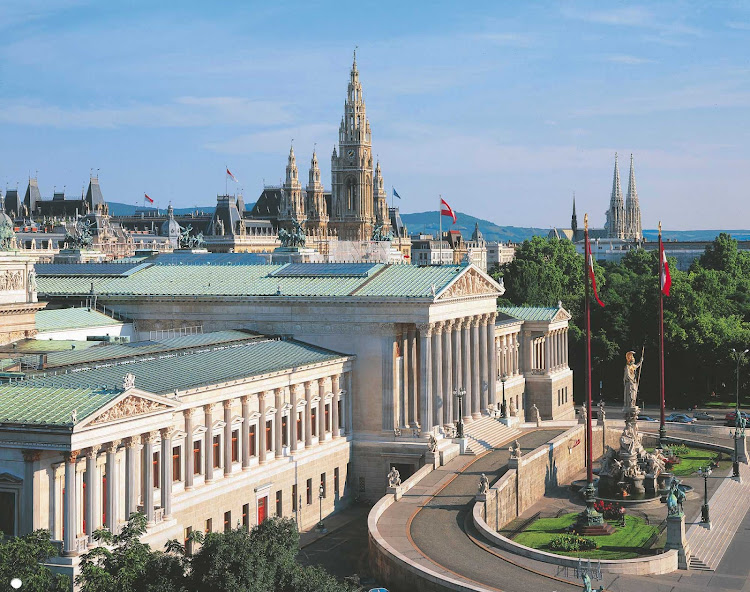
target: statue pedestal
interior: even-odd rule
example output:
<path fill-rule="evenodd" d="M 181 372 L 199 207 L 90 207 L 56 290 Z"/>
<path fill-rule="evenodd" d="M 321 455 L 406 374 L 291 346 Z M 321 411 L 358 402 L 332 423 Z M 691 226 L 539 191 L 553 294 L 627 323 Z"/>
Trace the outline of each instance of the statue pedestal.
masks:
<path fill-rule="evenodd" d="M 505 425 L 511 427 L 520 424 L 520 418 L 516 416 L 508 416 L 510 417 L 501 418 L 499 421 Z"/>
<path fill-rule="evenodd" d="M 632 482 L 632 489 L 633 489 L 632 493 L 635 495 L 644 495 L 646 491 L 643 484 L 644 480 L 644 475 L 639 475 L 631 478 Z"/>
<path fill-rule="evenodd" d="M 390 487 L 390 486 L 386 488 L 386 493 L 388 494 L 392 494 L 395 496 L 395 500 L 398 501 L 401 499 L 402 495 L 402 490 L 400 486 L 396 487 Z"/>
<path fill-rule="evenodd" d="M 271 255 L 271 263 L 300 263 L 323 262 L 323 257 L 316 249 L 308 247 L 280 247 L 275 249 Z"/>
<path fill-rule="evenodd" d="M 440 464 L 440 455 L 437 450 L 433 452 L 428 450 L 425 454 L 425 464 L 431 466 L 435 469 L 439 468 Z"/>
<path fill-rule="evenodd" d="M 689 570 L 690 553 L 686 538 L 685 523 L 685 519 L 684 514 L 677 516 L 669 516 L 667 519 L 667 536 L 664 551 L 675 549 L 678 551 L 678 569 Z"/>
<path fill-rule="evenodd" d="M 738 439 L 737 448 L 738 446 L 738 461 L 744 464 L 748 464 L 748 455 L 746 437 L 747 436 L 743 435 Z"/>
<path fill-rule="evenodd" d="M 102 262 L 106 260 L 106 255 L 101 251 L 93 249 L 63 249 L 53 256 L 53 263 L 81 263 Z"/>
<path fill-rule="evenodd" d="M 656 494 L 657 488 L 657 478 L 652 474 L 650 473 L 645 476 L 644 485 L 645 491 L 648 495 L 653 496 Z"/>

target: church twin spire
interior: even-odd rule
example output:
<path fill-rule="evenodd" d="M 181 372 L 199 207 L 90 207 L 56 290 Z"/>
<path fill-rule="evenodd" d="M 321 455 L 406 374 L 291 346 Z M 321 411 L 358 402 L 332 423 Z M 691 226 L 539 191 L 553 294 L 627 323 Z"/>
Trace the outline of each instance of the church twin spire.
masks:
<path fill-rule="evenodd" d="M 640 209 L 635 180 L 633 155 L 631 153 L 629 182 L 627 200 L 623 200 L 618 161 L 618 154 L 615 152 L 615 160 L 612 189 L 609 208 L 606 214 L 606 238 L 637 240 L 643 239 Z M 574 217 L 575 215 L 575 201 L 574 203 Z"/>
<path fill-rule="evenodd" d="M 621 239 L 625 237 L 625 207 L 622 193 L 617 153 L 615 153 L 615 160 L 612 190 L 609 208 L 606 215 L 607 218 L 606 227 L 608 237 Z"/>
<path fill-rule="evenodd" d="M 625 206 L 625 238 L 630 239 L 641 240 L 643 237 L 642 231 L 641 214 L 635 179 L 633 155 L 631 153 L 630 162 L 630 170 L 628 190 Z"/>

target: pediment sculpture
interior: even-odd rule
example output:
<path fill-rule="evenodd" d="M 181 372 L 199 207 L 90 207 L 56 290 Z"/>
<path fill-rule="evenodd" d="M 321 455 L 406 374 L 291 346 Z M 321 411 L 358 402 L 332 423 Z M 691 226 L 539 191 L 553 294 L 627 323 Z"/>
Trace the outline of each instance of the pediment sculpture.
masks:
<path fill-rule="evenodd" d="M 98 424 L 147 413 L 163 410 L 169 408 L 165 404 L 131 395 L 123 399 L 94 419 L 91 423 Z"/>

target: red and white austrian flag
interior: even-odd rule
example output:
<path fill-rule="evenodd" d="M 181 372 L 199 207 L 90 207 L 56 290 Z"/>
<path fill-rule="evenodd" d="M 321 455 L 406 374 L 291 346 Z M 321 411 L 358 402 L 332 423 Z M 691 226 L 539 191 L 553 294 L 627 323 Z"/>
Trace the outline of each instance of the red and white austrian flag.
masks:
<path fill-rule="evenodd" d="M 594 270 L 594 264 L 593 255 L 589 254 L 589 263 L 588 268 L 589 274 L 591 281 L 594 296 L 598 304 L 602 307 L 606 306 L 605 305 L 600 298 L 598 294 L 595 275 Z M 589 247 L 590 250 L 590 244 Z"/>
<path fill-rule="evenodd" d="M 231 172 L 227 167 L 226 172 L 227 176 L 228 176 L 236 183 L 238 183 L 238 181 L 234 175 Z"/>
<path fill-rule="evenodd" d="M 670 296 L 671 278 L 667 257 L 660 237 L 660 260 L 661 264 L 660 269 L 661 269 L 660 280 L 661 290 L 664 295 Z"/>
<path fill-rule="evenodd" d="M 453 221 L 453 224 L 455 224 L 457 219 L 455 214 L 451 207 L 441 197 L 441 215 L 451 217 Z"/>

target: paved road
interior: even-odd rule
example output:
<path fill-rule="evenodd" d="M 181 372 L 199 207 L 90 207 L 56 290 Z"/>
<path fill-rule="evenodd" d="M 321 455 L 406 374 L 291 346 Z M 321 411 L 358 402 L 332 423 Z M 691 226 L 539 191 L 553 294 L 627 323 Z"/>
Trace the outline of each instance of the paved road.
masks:
<path fill-rule="evenodd" d="M 507 470 L 508 449 L 498 449 L 481 457 L 440 491 L 412 520 L 410 532 L 415 545 L 428 557 L 442 566 L 485 585 L 509 592 L 548 591 L 567 592 L 579 591 L 581 587 L 573 586 L 522 570 L 474 544 L 468 536 L 465 523 L 474 499 L 481 473 L 486 473 L 492 483 Z M 540 430 L 524 435 L 518 439 L 524 452 L 528 453 L 564 431 Z M 476 537 L 470 519 L 468 533 Z"/>

